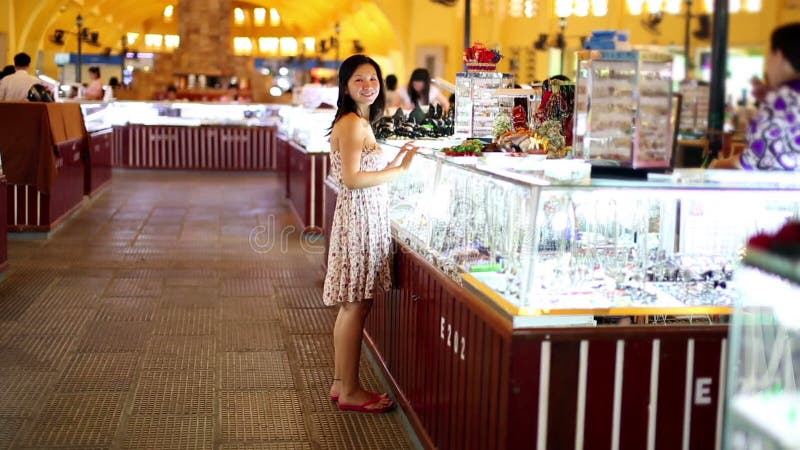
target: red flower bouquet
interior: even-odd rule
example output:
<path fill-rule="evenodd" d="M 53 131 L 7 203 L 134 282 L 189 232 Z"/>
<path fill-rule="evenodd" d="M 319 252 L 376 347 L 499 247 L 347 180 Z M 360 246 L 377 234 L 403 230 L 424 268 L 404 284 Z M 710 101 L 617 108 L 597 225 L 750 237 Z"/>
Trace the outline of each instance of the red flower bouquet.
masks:
<path fill-rule="evenodd" d="M 494 71 L 498 62 L 504 57 L 496 50 L 490 49 L 480 42 L 476 42 L 475 44 L 464 51 L 464 61 L 469 71 Z"/>

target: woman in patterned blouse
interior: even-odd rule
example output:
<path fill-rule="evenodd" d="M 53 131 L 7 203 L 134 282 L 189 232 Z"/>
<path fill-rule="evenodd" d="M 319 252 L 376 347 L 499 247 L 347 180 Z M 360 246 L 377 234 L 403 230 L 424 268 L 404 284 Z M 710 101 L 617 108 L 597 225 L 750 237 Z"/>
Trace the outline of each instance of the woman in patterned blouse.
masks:
<path fill-rule="evenodd" d="M 749 170 L 782 170 L 791 171 L 800 170 L 800 23 L 790 23 L 774 30 L 771 37 L 771 47 L 766 62 L 766 90 L 756 84 L 754 87 L 754 96 L 762 102 L 757 114 L 747 129 L 747 138 L 748 146 L 741 155 L 713 161 L 710 168 L 737 168 Z"/>

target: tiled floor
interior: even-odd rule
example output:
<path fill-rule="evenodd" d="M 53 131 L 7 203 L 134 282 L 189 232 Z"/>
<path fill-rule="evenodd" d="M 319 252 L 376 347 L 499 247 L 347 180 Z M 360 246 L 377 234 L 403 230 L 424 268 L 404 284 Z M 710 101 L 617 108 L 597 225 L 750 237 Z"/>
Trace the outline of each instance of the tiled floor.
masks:
<path fill-rule="evenodd" d="M 320 244 L 299 239 L 284 199 L 278 174 L 254 174 L 115 171 L 113 186 L 47 240 L 12 239 L 9 251 L 11 271 L 0 285 L 0 448 L 263 449 L 404 449 L 412 446 L 398 412 L 382 415 L 340 414 L 326 396 L 332 373 L 331 330 L 336 311 L 321 307 Z M 376 377 L 364 359 L 363 382 L 372 389 L 381 389 Z"/>

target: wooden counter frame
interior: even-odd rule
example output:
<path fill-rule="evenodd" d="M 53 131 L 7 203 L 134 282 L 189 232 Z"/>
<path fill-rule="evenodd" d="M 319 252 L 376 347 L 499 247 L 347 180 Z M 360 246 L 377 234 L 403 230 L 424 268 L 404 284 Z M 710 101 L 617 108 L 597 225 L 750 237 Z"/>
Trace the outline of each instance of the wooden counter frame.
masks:
<path fill-rule="evenodd" d="M 397 244 L 395 255 L 395 286 L 390 292 L 377 295 L 366 325 L 365 336 L 396 396 L 426 448 L 455 449 L 670 448 L 719 449 L 727 338 L 727 325 L 542 328 L 515 329 L 492 308 L 447 277 L 405 245 Z"/>

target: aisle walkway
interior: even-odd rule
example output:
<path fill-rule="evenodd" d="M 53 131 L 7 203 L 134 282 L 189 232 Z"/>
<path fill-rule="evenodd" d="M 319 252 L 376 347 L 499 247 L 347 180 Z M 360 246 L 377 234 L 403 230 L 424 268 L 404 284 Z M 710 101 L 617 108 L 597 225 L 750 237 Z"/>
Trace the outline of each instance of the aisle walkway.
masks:
<path fill-rule="evenodd" d="M 297 230 L 289 235 L 291 220 L 277 174 L 194 173 L 115 171 L 113 187 L 47 240 L 11 240 L 9 254 L 11 273 L 0 285 L 0 448 L 261 449 L 403 449 L 411 447 L 398 412 L 382 415 L 339 413 L 326 396 L 332 374 L 331 330 L 336 311 L 321 307 L 320 246 L 299 244 Z M 373 390 L 381 387 L 364 359 L 364 384 Z M 267 237 L 272 219 L 278 231 L 271 250 Z"/>

